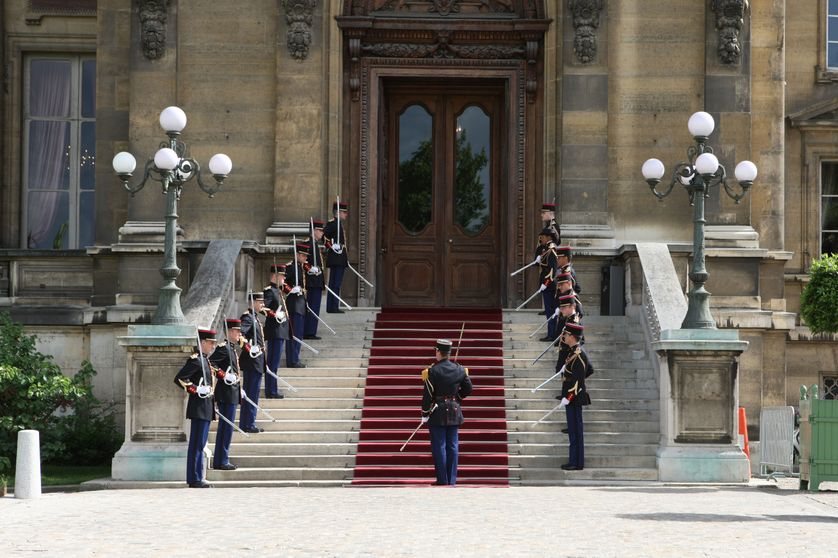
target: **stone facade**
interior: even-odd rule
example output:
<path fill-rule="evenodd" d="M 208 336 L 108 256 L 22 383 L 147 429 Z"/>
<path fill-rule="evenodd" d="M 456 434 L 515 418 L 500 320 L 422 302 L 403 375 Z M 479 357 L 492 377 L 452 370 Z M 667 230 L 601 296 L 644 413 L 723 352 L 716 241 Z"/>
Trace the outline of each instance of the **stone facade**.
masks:
<path fill-rule="evenodd" d="M 179 205 L 179 286 L 187 292 L 209 241 L 226 238 L 245 239 L 249 273 L 236 277 L 239 290 L 262 281 L 274 257 L 286 258 L 289 234 L 303 232 L 309 215 L 325 216 L 336 193 L 358 205 L 362 162 L 351 156 L 352 59 L 337 18 L 361 9 L 390 13 L 385 2 L 246 0 L 234 3 L 204 0 L 68 2 L 79 9 L 61 13 L 38 12 L 28 0 L 9 0 L 0 9 L 0 48 L 7 86 L 0 102 L 0 304 L 42 336 L 41 343 L 70 372 L 86 357 L 101 371 L 95 388 L 106 398 L 123 399 L 126 353 L 116 342 L 130 323 L 148 321 L 158 296 L 164 198 L 153 183 L 131 198 L 113 174 L 110 162 L 116 151 L 131 150 L 142 164 L 165 138 L 157 123 L 158 111 L 172 104 L 184 108 L 189 120 L 182 137 L 202 166 L 216 151 L 229 154 L 235 167 L 221 192 L 211 199 L 189 183 Z M 707 200 L 709 289 L 718 326 L 737 329 L 750 348 L 741 356 L 740 399 L 755 429 L 762 405 L 796 404 L 798 384 L 819 382 L 819 373 L 838 371 L 838 350 L 833 339 L 812 339 L 796 315 L 809 264 L 819 253 L 819 161 L 838 157 L 838 122 L 832 100 L 838 97 L 838 75 L 825 70 L 824 40 L 825 0 L 788 7 L 786 0 L 751 2 L 737 31 L 738 59 L 721 57 L 717 2 L 688 0 L 617 2 L 461 2 L 462 13 L 476 16 L 492 5 L 501 19 L 515 13 L 550 22 L 533 58 L 537 85 L 524 109 L 536 117 L 541 153 L 526 152 L 523 206 L 507 208 L 527 215 L 522 229 L 505 235 L 508 253 L 525 253 L 539 225 L 528 213 L 543 201 L 558 201 L 563 235 L 578 249 L 577 266 L 587 312 L 599 312 L 601 266 L 616 262 L 626 266 L 626 304 L 642 304 L 635 242 L 667 242 L 684 287 L 691 248 L 691 209 L 681 191 L 657 203 L 640 176 L 641 161 L 654 155 L 671 169 L 692 142 L 685 125 L 692 112 L 706 109 L 717 121 L 710 142 L 730 174 L 737 160 L 754 160 L 760 176 L 741 205 L 716 192 Z M 96 193 L 95 246 L 58 252 L 23 250 L 23 111 L 26 55 L 43 52 L 96 54 Z M 350 252 L 375 271 L 379 214 L 350 218 L 351 246 L 365 234 L 365 253 Z M 167 11 L 157 22 L 153 57 L 139 12 L 152 4 Z M 377 298 L 347 275 L 346 300 L 375 306 Z M 504 305 L 516 306 L 530 286 L 523 281 L 505 286 Z M 287 16 L 296 5 L 311 11 L 310 25 Z M 579 15 L 586 4 L 598 13 L 596 24 Z M 429 14 L 434 18 L 457 17 L 457 11 Z M 421 9 L 421 1 L 399 9 Z"/>

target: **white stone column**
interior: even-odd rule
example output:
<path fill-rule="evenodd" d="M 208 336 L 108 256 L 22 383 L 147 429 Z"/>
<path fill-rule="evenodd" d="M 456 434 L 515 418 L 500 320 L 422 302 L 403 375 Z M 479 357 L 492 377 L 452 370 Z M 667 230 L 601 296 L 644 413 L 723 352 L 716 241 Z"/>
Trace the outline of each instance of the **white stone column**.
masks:
<path fill-rule="evenodd" d="M 14 497 L 20 499 L 28 499 L 39 498 L 41 494 L 41 471 L 40 464 L 39 431 L 35 430 L 21 430 L 18 434 Z"/>

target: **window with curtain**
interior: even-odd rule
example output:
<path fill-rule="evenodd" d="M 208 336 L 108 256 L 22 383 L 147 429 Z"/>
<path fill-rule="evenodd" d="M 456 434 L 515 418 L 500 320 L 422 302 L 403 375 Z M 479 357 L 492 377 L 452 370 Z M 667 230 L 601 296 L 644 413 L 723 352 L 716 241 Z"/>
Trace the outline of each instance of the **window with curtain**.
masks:
<path fill-rule="evenodd" d="M 25 204 L 25 247 L 33 249 L 63 249 L 82 248 L 93 244 L 95 215 L 94 206 L 95 172 L 95 86 L 96 62 L 92 56 L 51 56 L 30 56 L 25 59 L 26 71 L 25 76 L 23 141 Z"/>

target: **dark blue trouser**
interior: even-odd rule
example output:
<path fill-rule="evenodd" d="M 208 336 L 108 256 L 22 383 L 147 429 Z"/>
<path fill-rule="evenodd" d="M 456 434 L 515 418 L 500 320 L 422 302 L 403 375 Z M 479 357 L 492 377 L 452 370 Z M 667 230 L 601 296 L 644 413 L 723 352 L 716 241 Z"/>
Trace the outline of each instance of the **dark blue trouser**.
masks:
<path fill-rule="evenodd" d="M 319 316 L 322 302 L 322 294 L 324 289 L 316 288 L 309 288 L 307 292 L 307 303 L 310 310 L 306 315 L 305 319 L 304 336 L 316 335 L 317 333 L 319 322 L 316 316 Z"/>
<path fill-rule="evenodd" d="M 243 373 L 243 383 L 242 387 L 249 398 L 258 404 L 260 387 L 261 386 L 262 374 L 245 370 Z M 240 428 L 244 430 L 255 427 L 255 422 L 256 410 L 254 406 L 245 400 L 243 400 L 240 415 L 239 424 Z"/>
<path fill-rule="evenodd" d="M 193 484 L 203 482 L 204 462 L 204 457 L 203 450 L 207 443 L 210 421 L 197 419 L 191 419 L 191 425 L 188 446 L 186 480 L 188 484 Z"/>
<path fill-rule="evenodd" d="M 213 455 L 213 468 L 218 468 L 229 463 L 229 450 L 232 438 L 233 428 L 224 420 L 219 418 L 214 452 Z M 236 403 L 217 403 L 219 413 L 231 421 L 235 423 Z"/>
<path fill-rule="evenodd" d="M 451 485 L 456 485 L 457 475 L 458 453 L 458 434 L 459 426 L 429 426 L 430 434 L 431 447 L 434 460 L 437 480 L 438 484 Z"/>
<path fill-rule="evenodd" d="M 329 277 L 328 286 L 334 293 L 340 296 L 341 285 L 346 268 L 345 266 L 333 266 L 329 268 Z M 336 297 L 329 292 L 327 295 L 327 312 L 333 312 L 339 310 L 339 303 Z"/>
<path fill-rule="evenodd" d="M 547 288 L 542 294 L 543 303 L 546 315 L 549 319 L 554 314 L 557 306 L 557 302 L 555 296 L 555 290 L 551 288 Z M 557 332 L 557 318 L 553 317 L 548 321 L 547 328 L 547 336 L 552 339 L 555 339 L 562 332 Z"/>
<path fill-rule="evenodd" d="M 288 339 L 288 344 L 286 350 L 286 366 L 290 366 L 299 362 L 300 362 L 300 358 L 301 344 L 293 339 Z M 289 313 L 291 330 L 293 335 L 300 338 L 305 325 L 305 314 Z"/>
<path fill-rule="evenodd" d="M 566 406 L 566 412 L 569 440 L 569 456 L 568 465 L 576 467 L 584 468 L 584 443 L 583 430 L 582 405 L 577 403 L 572 403 Z"/>
<path fill-rule="evenodd" d="M 270 370 L 276 374 L 278 374 L 277 370 L 280 365 L 283 346 L 285 340 L 281 339 L 267 339 L 267 355 L 268 359 L 267 364 Z M 272 376 L 266 373 L 265 380 L 265 395 L 277 395 L 282 391 L 278 389 L 278 381 Z"/>

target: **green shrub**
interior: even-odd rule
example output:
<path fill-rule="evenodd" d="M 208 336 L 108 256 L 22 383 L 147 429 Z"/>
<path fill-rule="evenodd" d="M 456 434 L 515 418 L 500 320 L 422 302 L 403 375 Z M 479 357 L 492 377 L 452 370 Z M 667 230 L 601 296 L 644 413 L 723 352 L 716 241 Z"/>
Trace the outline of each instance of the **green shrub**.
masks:
<path fill-rule="evenodd" d="M 804 289 L 801 296 L 801 315 L 813 333 L 831 333 L 838 332 L 838 254 L 824 254 L 817 260 L 813 261 L 810 271 L 810 280 Z"/>
<path fill-rule="evenodd" d="M 84 362 L 81 370 L 72 378 L 65 377 L 50 356 L 38 352 L 35 347 L 35 337 L 25 334 L 22 326 L 12 322 L 7 314 L 0 313 L 0 456 L 16 457 L 17 431 L 24 429 L 39 430 L 42 461 L 49 463 L 72 464 L 99 464 L 110 457 L 118 446 L 116 440 L 119 436 L 114 421 L 112 407 L 104 406 L 92 394 L 92 378 L 96 373 L 89 362 Z M 60 410 L 67 413 L 55 413 Z"/>

